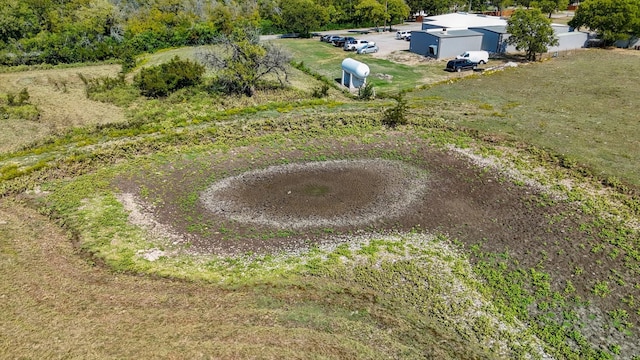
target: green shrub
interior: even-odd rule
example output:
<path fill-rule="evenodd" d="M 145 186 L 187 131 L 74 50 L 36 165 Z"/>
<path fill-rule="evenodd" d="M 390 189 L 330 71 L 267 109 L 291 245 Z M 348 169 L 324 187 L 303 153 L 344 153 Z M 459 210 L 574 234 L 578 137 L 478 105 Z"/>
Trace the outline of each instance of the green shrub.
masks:
<path fill-rule="evenodd" d="M 359 91 L 358 98 L 362 100 L 370 100 L 374 98 L 375 94 L 372 83 L 368 82 L 363 86 L 358 89 L 360 90 Z"/>
<path fill-rule="evenodd" d="M 319 87 L 315 88 L 314 88 L 312 92 L 312 96 L 315 98 L 323 98 L 328 96 L 329 86 L 328 84 L 324 83 Z"/>
<path fill-rule="evenodd" d="M 82 74 L 78 73 L 79 78 L 81 79 L 85 86 L 85 91 L 88 97 L 94 93 L 98 93 L 103 92 L 114 89 L 118 87 L 122 87 L 126 86 L 125 77 L 124 73 L 120 73 L 117 77 L 114 78 L 107 76 L 100 77 L 91 79 L 86 77 Z"/>
<path fill-rule="evenodd" d="M 139 93 L 138 89 L 130 85 L 126 82 L 124 73 L 120 73 L 115 77 L 106 76 L 94 78 L 88 78 L 79 72 L 78 75 L 84 84 L 87 98 L 92 100 L 114 104 L 120 106 L 128 106 L 139 97 Z"/>
<path fill-rule="evenodd" d="M 23 88 L 17 95 L 12 93 L 8 93 L 7 96 L 7 102 L 9 106 L 21 106 L 28 102 L 30 96 L 27 89 Z"/>
<path fill-rule="evenodd" d="M 170 62 L 155 66 L 143 69 L 134 78 L 134 84 L 140 89 L 142 94 L 149 97 L 160 97 L 165 96 L 178 89 L 199 84 L 200 83 L 205 70 L 203 66 L 195 62 L 188 60 L 182 60 L 176 56 Z"/>
<path fill-rule="evenodd" d="M 404 97 L 402 92 L 397 95 L 391 97 L 396 100 L 396 105 L 390 108 L 385 109 L 383 118 L 382 123 L 390 127 L 394 127 L 398 125 L 402 125 L 407 123 L 406 115 L 408 108 L 407 100 Z"/>
<path fill-rule="evenodd" d="M 26 104 L 19 106 L 9 106 L 5 108 L 0 110 L 0 117 L 4 118 L 8 118 L 21 119 L 31 121 L 38 121 L 40 118 L 40 113 L 37 107 L 31 104 Z"/>

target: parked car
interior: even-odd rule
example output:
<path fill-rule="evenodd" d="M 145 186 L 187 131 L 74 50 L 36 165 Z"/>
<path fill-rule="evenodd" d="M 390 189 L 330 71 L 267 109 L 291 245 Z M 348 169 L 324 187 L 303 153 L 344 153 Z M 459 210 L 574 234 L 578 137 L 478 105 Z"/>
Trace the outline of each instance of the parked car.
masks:
<path fill-rule="evenodd" d="M 378 52 L 379 49 L 375 42 L 370 42 L 365 45 L 359 48 L 357 51 L 358 54 L 363 54 L 374 53 Z"/>
<path fill-rule="evenodd" d="M 339 47 L 343 47 L 346 42 L 353 40 L 355 40 L 355 38 L 353 37 L 341 37 L 336 40 L 333 41 L 334 46 Z"/>
<path fill-rule="evenodd" d="M 367 40 L 363 40 L 355 39 L 344 44 L 343 49 L 346 51 L 355 51 L 357 50 L 368 43 L 368 41 Z"/>
<path fill-rule="evenodd" d="M 477 67 L 477 63 L 471 61 L 467 59 L 454 59 L 447 62 L 446 69 L 448 71 L 455 72 L 453 71 L 459 72 L 463 70 L 475 70 Z"/>
<path fill-rule="evenodd" d="M 395 39 L 399 40 L 404 39 L 411 34 L 411 31 L 397 31 L 396 34 Z"/>
<path fill-rule="evenodd" d="M 489 55 L 487 51 L 467 51 L 462 54 L 457 56 L 456 59 L 467 59 L 475 63 L 484 64 L 488 63 Z"/>
<path fill-rule="evenodd" d="M 329 43 L 332 43 L 337 40 L 341 38 L 341 36 L 335 35 L 328 35 L 325 41 Z"/>
<path fill-rule="evenodd" d="M 327 35 L 324 35 L 320 36 L 320 41 L 323 42 L 330 42 L 330 38 L 335 35 L 325 34 Z"/>

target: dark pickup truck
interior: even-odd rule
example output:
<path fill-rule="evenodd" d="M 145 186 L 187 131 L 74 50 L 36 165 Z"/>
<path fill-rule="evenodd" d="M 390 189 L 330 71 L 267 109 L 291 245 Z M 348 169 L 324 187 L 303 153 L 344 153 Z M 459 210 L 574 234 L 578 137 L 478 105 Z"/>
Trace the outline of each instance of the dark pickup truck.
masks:
<path fill-rule="evenodd" d="M 446 69 L 448 71 L 454 72 L 459 72 L 463 70 L 474 70 L 477 68 L 477 64 L 467 59 L 454 59 L 447 62 Z"/>
<path fill-rule="evenodd" d="M 333 41 L 333 45 L 337 47 L 343 47 L 345 43 L 356 39 L 353 37 L 341 37 L 336 40 Z"/>

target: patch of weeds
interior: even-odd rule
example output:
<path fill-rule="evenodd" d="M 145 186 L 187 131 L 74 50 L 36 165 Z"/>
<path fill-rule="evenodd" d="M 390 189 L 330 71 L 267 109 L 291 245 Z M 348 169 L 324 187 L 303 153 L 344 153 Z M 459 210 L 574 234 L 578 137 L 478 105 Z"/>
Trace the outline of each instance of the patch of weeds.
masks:
<path fill-rule="evenodd" d="M 23 88 L 17 95 L 13 93 L 7 93 L 6 98 L 7 96 L 7 102 L 8 106 L 22 106 L 28 103 L 28 101 L 30 98 L 27 88 Z"/>
<path fill-rule="evenodd" d="M 603 297 L 603 298 L 607 296 L 611 293 L 608 282 L 604 281 L 597 281 L 593 288 L 592 289 L 592 293 L 597 296 Z"/>
<path fill-rule="evenodd" d="M 375 91 L 371 82 L 366 82 L 364 85 L 359 88 L 358 93 L 358 98 L 361 100 L 371 100 L 375 98 Z"/>
<path fill-rule="evenodd" d="M 401 92 L 396 95 L 391 97 L 397 102 L 393 107 L 385 109 L 382 121 L 383 124 L 393 128 L 399 125 L 405 125 L 407 122 L 407 114 L 408 108 L 406 99 L 404 98 L 404 94 Z"/>
<path fill-rule="evenodd" d="M 318 87 L 314 88 L 312 91 L 312 97 L 317 98 L 324 98 L 328 96 L 328 92 L 330 88 L 328 84 L 324 83 L 323 83 Z"/>
<path fill-rule="evenodd" d="M 34 105 L 29 103 L 30 96 L 27 89 L 23 88 L 18 94 L 11 93 L 7 93 L 6 98 L 7 106 L 0 106 L 0 119 L 4 118 L 7 119 L 11 118 L 16 119 L 20 119 L 30 121 L 38 121 L 40 117 L 40 110 Z"/>

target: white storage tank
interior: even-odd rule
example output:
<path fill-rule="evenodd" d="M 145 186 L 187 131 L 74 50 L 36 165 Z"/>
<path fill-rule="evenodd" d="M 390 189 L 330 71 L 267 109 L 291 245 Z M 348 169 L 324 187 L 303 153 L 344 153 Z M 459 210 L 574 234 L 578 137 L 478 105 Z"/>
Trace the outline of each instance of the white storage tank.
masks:
<path fill-rule="evenodd" d="M 366 78 L 370 73 L 369 67 L 365 64 L 351 58 L 345 58 L 342 63 L 342 85 L 343 85 L 351 89 L 361 88 L 366 82 Z"/>

